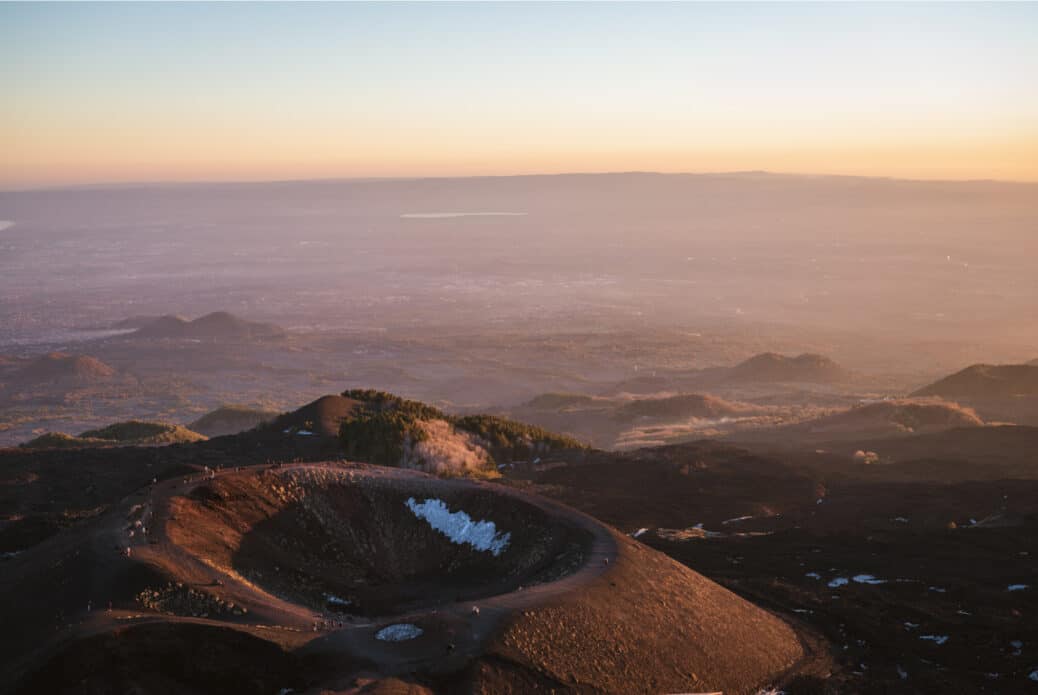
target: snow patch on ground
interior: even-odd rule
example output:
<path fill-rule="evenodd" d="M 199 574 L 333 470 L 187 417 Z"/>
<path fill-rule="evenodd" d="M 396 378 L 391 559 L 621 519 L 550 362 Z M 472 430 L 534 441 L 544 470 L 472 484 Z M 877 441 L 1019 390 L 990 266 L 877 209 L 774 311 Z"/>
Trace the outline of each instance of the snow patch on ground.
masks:
<path fill-rule="evenodd" d="M 809 572 L 805 574 L 805 578 L 806 577 L 814 579 L 821 579 L 821 575 L 819 573 L 815 572 Z"/>
<path fill-rule="evenodd" d="M 375 636 L 380 641 L 396 642 L 414 639 L 422 635 L 424 631 L 419 627 L 413 624 L 407 623 L 396 624 L 390 625 L 378 631 Z"/>
<path fill-rule="evenodd" d="M 451 512 L 445 503 L 438 499 L 427 499 L 419 503 L 412 497 L 407 500 L 405 504 L 415 515 L 427 521 L 431 527 L 446 536 L 455 544 L 467 544 L 481 551 L 490 552 L 496 557 L 507 548 L 510 538 L 510 533 L 498 534 L 495 524 L 490 521 L 473 521 L 471 517 L 463 511 Z"/>
<path fill-rule="evenodd" d="M 831 588 L 836 588 L 847 585 L 849 580 L 843 577 L 837 577 L 830 581 L 827 585 Z"/>
<path fill-rule="evenodd" d="M 853 577 L 853 581 L 860 584 L 876 585 L 887 583 L 887 580 L 877 579 L 873 575 L 865 574 L 860 574 Z"/>
<path fill-rule="evenodd" d="M 1026 584 L 1012 584 L 1007 587 L 1007 591 L 1011 592 L 1027 590 L 1030 586 Z"/>
<path fill-rule="evenodd" d="M 631 534 L 632 538 L 638 538 L 648 532 L 649 528 L 642 527 L 637 530 Z"/>
<path fill-rule="evenodd" d="M 949 637 L 946 635 L 923 635 L 918 638 L 921 640 L 930 641 L 934 642 L 938 645 L 943 645 L 948 641 Z"/>

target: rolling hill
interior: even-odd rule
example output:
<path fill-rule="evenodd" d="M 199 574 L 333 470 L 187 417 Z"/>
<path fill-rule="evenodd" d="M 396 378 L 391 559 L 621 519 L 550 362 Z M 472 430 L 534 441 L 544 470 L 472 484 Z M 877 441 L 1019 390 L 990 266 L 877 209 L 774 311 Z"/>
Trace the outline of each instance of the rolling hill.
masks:
<path fill-rule="evenodd" d="M 130 337 L 156 339 L 206 339 L 210 340 L 231 339 L 266 339 L 284 336 L 284 330 L 275 324 L 250 321 L 226 312 L 214 312 L 192 320 L 188 320 L 178 316 L 169 315 L 147 319 L 136 317 L 128 320 L 125 326 L 116 323 L 116 327 L 138 327 Z"/>
<path fill-rule="evenodd" d="M 209 412 L 188 424 L 189 429 L 209 437 L 221 436 L 239 433 L 253 428 L 265 422 L 270 422 L 278 416 L 278 412 L 233 405 L 226 405 Z"/>
<path fill-rule="evenodd" d="M 752 406 L 732 402 L 707 394 L 685 394 L 668 397 L 639 399 L 628 401 L 615 409 L 615 418 L 622 420 L 629 420 L 639 418 L 667 419 L 672 418 L 715 418 L 746 413 L 753 410 Z"/>
<path fill-rule="evenodd" d="M 938 399 L 895 399 L 869 403 L 799 423 L 772 428 L 739 432 L 729 437 L 739 441 L 787 441 L 802 444 L 821 443 L 868 437 L 888 437 L 940 431 L 958 427 L 982 427 L 985 423 L 972 409 Z"/>
<path fill-rule="evenodd" d="M 160 446 L 205 440 L 207 437 L 182 426 L 156 422 L 126 421 L 83 432 L 76 436 L 68 435 L 60 432 L 46 433 L 20 446 L 30 449 L 108 447 L 121 446 Z"/>
<path fill-rule="evenodd" d="M 951 398 L 984 399 L 1038 395 L 1038 364 L 1003 365 L 975 364 L 916 391 L 913 396 L 937 396 Z"/>
<path fill-rule="evenodd" d="M 97 358 L 86 355 L 74 355 L 58 352 L 53 352 L 35 359 L 12 375 L 12 381 L 23 386 L 31 385 L 62 384 L 72 386 L 83 386 L 105 382 L 116 377 L 117 370 Z"/>
<path fill-rule="evenodd" d="M 788 357 L 774 352 L 765 352 L 750 358 L 725 371 L 722 378 L 726 381 L 741 382 L 790 382 L 831 383 L 846 380 L 850 373 L 829 358 L 818 354 L 806 353 L 793 357 Z"/>

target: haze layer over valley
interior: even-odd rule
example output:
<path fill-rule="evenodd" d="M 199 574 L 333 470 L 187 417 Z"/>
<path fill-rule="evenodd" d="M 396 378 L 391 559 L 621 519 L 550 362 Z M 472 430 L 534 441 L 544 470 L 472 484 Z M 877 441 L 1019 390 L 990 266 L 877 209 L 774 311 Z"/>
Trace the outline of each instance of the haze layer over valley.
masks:
<path fill-rule="evenodd" d="M 670 175 L 632 174 L 103 187 L 1 193 L 0 216 L 11 224 L 0 234 L 0 350 L 10 361 L 57 351 L 94 356 L 164 393 L 154 412 L 183 422 L 231 399 L 282 409 L 335 387 L 374 386 L 460 408 L 514 407 L 543 392 L 568 391 L 596 394 L 613 383 L 657 372 L 731 366 L 760 352 L 820 353 L 862 376 L 853 395 L 904 395 L 974 362 L 1024 362 L 1033 358 L 1038 328 L 1033 313 L 1038 185 L 984 182 L 950 183 L 762 174 Z M 193 319 L 219 310 L 284 328 L 284 335 L 134 334 L 135 319 L 174 314 Z"/>

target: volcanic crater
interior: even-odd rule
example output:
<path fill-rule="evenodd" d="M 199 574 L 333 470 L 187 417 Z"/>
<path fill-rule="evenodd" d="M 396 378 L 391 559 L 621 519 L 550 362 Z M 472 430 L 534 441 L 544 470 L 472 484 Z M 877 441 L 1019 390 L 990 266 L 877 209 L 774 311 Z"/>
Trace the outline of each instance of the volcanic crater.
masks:
<path fill-rule="evenodd" d="M 584 563 L 592 540 L 590 532 L 523 500 L 467 483 L 416 476 L 360 475 L 347 469 L 271 470 L 257 476 L 236 476 L 212 480 L 173 502 L 173 515 L 167 530 L 173 542 L 197 557 L 204 557 L 279 598 L 317 610 L 365 616 L 387 615 L 422 609 L 453 601 L 474 600 L 556 580 L 574 572 Z"/>
<path fill-rule="evenodd" d="M 235 662 L 235 691 L 244 693 L 350 691 L 362 678 L 401 679 L 432 691 L 482 693 L 756 691 L 763 686 L 781 683 L 828 657 L 807 647 L 790 625 L 664 556 L 573 509 L 508 486 L 361 464 L 331 462 L 265 465 L 220 471 L 205 468 L 143 488 L 95 521 L 39 544 L 0 578 L 0 589 L 32 606 L 51 600 L 55 622 L 43 621 L 23 639 L 7 641 L 12 656 L 5 678 L 16 692 L 227 692 L 225 661 Z M 25 625 L 26 617 L 19 604 L 0 611 L 0 617 Z M 166 658 L 161 665 L 148 658 L 147 644 L 161 644 Z"/>

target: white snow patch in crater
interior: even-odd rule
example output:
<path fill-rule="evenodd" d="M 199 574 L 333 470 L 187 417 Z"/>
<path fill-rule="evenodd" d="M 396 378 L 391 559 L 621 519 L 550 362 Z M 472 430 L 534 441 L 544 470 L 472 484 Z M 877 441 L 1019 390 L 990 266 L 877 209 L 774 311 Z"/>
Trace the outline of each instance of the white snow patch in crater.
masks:
<path fill-rule="evenodd" d="M 631 534 L 631 537 L 638 538 L 648 532 L 649 528 L 642 527 L 637 530 Z"/>
<path fill-rule="evenodd" d="M 407 623 L 396 624 L 390 625 L 378 631 L 375 636 L 378 640 L 383 641 L 396 642 L 414 639 L 422 635 L 424 631 L 419 627 L 413 624 Z"/>
<path fill-rule="evenodd" d="M 1012 584 L 1007 587 L 1007 591 L 1012 592 L 1025 590 L 1029 588 L 1029 584 Z"/>
<path fill-rule="evenodd" d="M 887 580 L 877 579 L 873 575 L 865 574 L 860 574 L 853 577 L 853 581 L 860 584 L 878 585 L 887 583 Z"/>
<path fill-rule="evenodd" d="M 419 503 L 412 497 L 407 500 L 405 504 L 415 515 L 426 520 L 432 528 L 446 536 L 455 544 L 467 544 L 481 551 L 490 552 L 496 557 L 507 548 L 510 538 L 510 533 L 498 534 L 495 524 L 490 521 L 473 521 L 471 517 L 463 511 L 451 512 L 445 503 L 438 499 L 427 499 Z"/>
<path fill-rule="evenodd" d="M 849 584 L 848 583 L 848 579 L 843 577 L 837 577 L 829 582 L 828 585 L 831 588 L 835 588 Z"/>
<path fill-rule="evenodd" d="M 938 645 L 942 645 L 946 643 L 949 638 L 947 635 L 923 635 L 919 637 L 920 640 L 933 641 Z"/>

